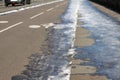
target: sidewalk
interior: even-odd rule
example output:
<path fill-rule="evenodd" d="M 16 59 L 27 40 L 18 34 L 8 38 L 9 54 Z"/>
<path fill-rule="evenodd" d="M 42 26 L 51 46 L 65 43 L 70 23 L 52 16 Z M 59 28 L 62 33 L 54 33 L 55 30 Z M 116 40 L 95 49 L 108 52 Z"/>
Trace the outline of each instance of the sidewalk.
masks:
<path fill-rule="evenodd" d="M 92 66 L 88 66 L 80 65 L 85 62 L 89 62 L 91 60 L 88 59 L 84 60 L 76 59 L 72 58 L 71 61 L 72 61 L 71 68 L 71 73 L 70 80 L 107 80 L 106 76 L 92 75 L 96 73 L 96 68 Z M 75 47 L 80 47 L 81 48 L 93 45 L 94 44 L 94 40 L 91 38 L 89 38 L 90 34 L 89 31 L 79 26 L 83 23 L 78 22 L 78 24 L 76 24 L 80 27 L 77 27 L 76 32 L 76 36 L 74 44 Z"/>

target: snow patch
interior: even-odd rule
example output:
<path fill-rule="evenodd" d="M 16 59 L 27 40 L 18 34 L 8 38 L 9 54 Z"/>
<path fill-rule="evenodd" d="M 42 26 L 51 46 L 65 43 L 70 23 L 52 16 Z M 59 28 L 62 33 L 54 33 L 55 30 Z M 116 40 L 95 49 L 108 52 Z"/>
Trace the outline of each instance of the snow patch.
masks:
<path fill-rule="evenodd" d="M 72 56 L 75 52 L 74 48 L 73 50 L 74 45 L 75 31 L 76 31 L 77 23 L 77 19 L 78 15 L 77 15 L 79 7 L 79 4 L 80 0 L 75 0 L 77 1 L 71 0 L 69 0 L 69 5 L 62 17 L 62 23 L 60 24 L 56 24 L 53 28 L 55 29 L 51 32 L 53 32 L 50 37 L 50 42 L 51 40 L 50 44 L 52 47 L 51 52 L 54 54 L 56 55 L 53 57 L 57 57 L 56 61 L 55 59 L 55 67 L 57 62 L 59 64 L 60 69 L 59 67 L 60 73 L 59 71 L 57 75 L 49 75 L 49 76 L 48 80 L 69 80 L 70 78 L 71 69 L 72 68 L 68 67 L 69 63 L 68 61 L 68 57 L 70 54 L 72 58 Z"/>

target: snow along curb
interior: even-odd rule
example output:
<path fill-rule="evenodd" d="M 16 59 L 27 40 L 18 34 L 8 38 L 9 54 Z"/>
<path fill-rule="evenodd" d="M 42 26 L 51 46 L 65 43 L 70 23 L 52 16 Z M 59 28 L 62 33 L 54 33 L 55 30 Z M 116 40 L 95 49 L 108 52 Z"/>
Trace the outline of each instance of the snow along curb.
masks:
<path fill-rule="evenodd" d="M 23 11 L 25 10 L 34 8 L 46 5 L 58 2 L 63 1 L 65 0 L 56 0 L 54 1 L 53 1 L 46 3 L 36 5 L 23 8 L 13 10 L 0 13 L 0 16 L 12 13 Z"/>
<path fill-rule="evenodd" d="M 49 80 L 70 80 L 71 68 L 72 67 L 67 66 L 71 63 L 67 60 L 64 60 L 64 58 L 68 58 L 69 55 L 74 55 L 75 53 L 74 47 L 75 33 L 77 24 L 78 12 L 79 8 L 79 4 L 80 0 L 75 0 L 77 1 L 71 0 L 69 0 L 69 4 L 65 12 L 62 17 L 62 23 L 60 24 L 55 25 L 54 27 L 54 31 L 51 32 L 54 32 L 50 38 L 49 40 L 51 41 L 50 45 L 52 45 L 52 49 L 51 50 L 53 51 L 50 51 L 59 57 L 56 59 L 56 63 L 58 60 L 58 63 L 60 63 L 59 60 L 60 57 L 63 57 L 61 61 L 62 62 L 64 62 L 64 65 L 58 65 L 62 68 L 58 69 L 63 72 L 60 72 L 56 75 L 50 75 L 48 79 Z M 53 41 L 54 39 L 54 43 Z M 58 56 L 59 55 L 61 56 Z"/>
<path fill-rule="evenodd" d="M 50 27 L 46 25 L 42 25 L 48 27 L 47 29 L 48 31 L 48 46 L 47 48 L 43 48 L 43 54 L 34 54 L 31 56 L 31 60 L 29 65 L 27 69 L 28 69 L 27 71 L 23 71 L 25 76 L 27 76 L 28 80 L 70 80 L 71 68 L 70 66 L 69 66 L 71 62 L 69 62 L 69 56 L 75 54 L 74 45 L 75 34 L 77 23 L 77 21 L 78 15 L 77 15 L 79 7 L 79 0 L 73 1 L 75 0 L 69 0 L 69 4 L 66 10 L 65 14 L 63 14 L 61 23 L 60 24 L 52 25 L 54 24 L 49 25 L 54 27 Z M 17 78 L 20 76 L 13 76 L 13 78 Z"/>

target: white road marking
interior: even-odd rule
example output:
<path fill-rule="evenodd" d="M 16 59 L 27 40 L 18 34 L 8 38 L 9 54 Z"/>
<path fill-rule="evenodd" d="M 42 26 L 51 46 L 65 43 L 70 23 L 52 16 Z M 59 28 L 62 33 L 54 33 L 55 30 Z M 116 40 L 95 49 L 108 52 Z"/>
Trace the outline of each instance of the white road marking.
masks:
<path fill-rule="evenodd" d="M 42 27 L 39 25 L 30 25 L 29 28 L 31 28 L 36 29 Z"/>
<path fill-rule="evenodd" d="M 8 21 L 0 21 L 0 23 L 8 23 Z"/>
<path fill-rule="evenodd" d="M 48 23 L 46 24 L 42 24 L 40 25 L 46 28 L 52 27 L 56 24 L 52 23 Z"/>
<path fill-rule="evenodd" d="M 17 23 L 6 28 L 2 30 L 0 30 L 0 34 L 1 33 L 10 29 L 19 25 L 23 23 L 24 22 L 20 22 L 18 23 Z"/>
<path fill-rule="evenodd" d="M 47 10 L 45 10 L 49 12 L 50 11 L 54 9 L 55 8 L 51 8 Z"/>
<path fill-rule="evenodd" d="M 32 19 L 33 19 L 45 13 L 43 12 L 40 13 L 29 18 Z"/>

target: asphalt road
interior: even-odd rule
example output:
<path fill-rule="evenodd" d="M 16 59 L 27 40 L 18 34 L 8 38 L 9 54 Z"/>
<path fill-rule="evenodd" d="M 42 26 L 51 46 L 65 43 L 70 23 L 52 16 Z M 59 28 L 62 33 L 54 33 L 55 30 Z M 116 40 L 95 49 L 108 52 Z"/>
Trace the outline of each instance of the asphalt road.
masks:
<path fill-rule="evenodd" d="M 21 71 L 25 69 L 25 67 L 24 66 L 28 64 L 28 60 L 29 61 L 27 57 L 28 57 L 32 54 L 38 52 L 44 41 L 47 35 L 46 34 L 45 28 L 42 26 L 40 25 L 43 24 L 52 23 L 56 23 L 60 21 L 60 16 L 64 11 L 66 7 L 66 1 L 62 1 L 60 2 L 59 2 L 35 8 L 26 10 L 20 12 L 8 14 L 6 15 L 0 16 L 0 80 L 10 80 L 11 76 L 21 73 Z M 30 28 L 31 25 L 36 25 L 41 27 L 35 28 Z"/>
<path fill-rule="evenodd" d="M 54 0 L 31 0 L 31 4 L 22 5 L 18 4 L 17 4 L 13 7 L 14 6 L 10 5 L 7 7 L 4 6 L 3 2 L 0 1 L 0 13 L 3 12 L 9 11 L 14 9 L 15 10 L 16 9 L 23 8 L 31 6 L 45 3 L 53 1 L 56 1 Z"/>

